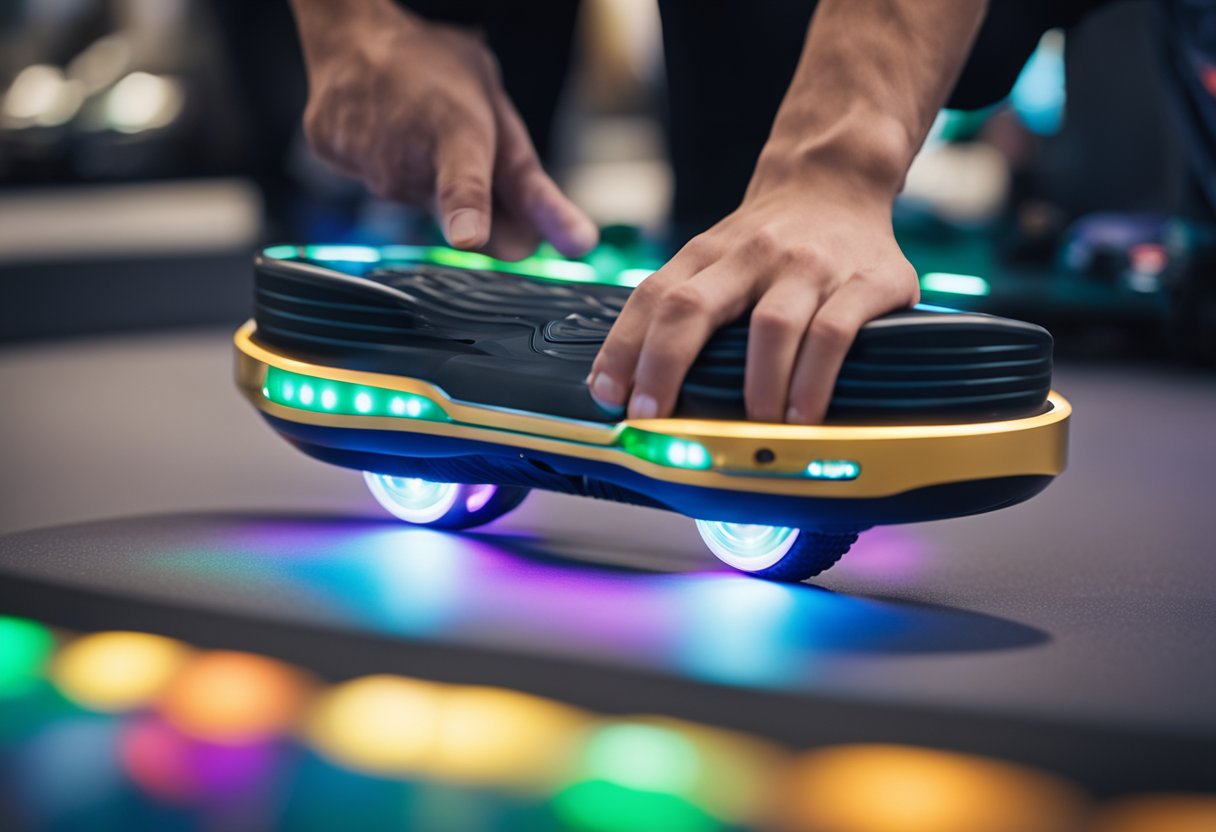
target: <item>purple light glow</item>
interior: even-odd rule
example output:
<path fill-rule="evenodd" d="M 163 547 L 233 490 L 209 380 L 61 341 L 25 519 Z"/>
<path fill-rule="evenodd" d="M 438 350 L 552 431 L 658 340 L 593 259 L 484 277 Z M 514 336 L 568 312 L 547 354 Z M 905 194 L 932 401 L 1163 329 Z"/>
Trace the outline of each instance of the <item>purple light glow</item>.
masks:
<path fill-rule="evenodd" d="M 850 551 L 833 570 L 833 574 L 848 574 L 870 579 L 889 580 L 893 579 L 902 580 L 914 578 L 921 573 L 925 564 L 926 543 L 907 527 L 878 527 L 862 533 Z"/>
<path fill-rule="evenodd" d="M 311 625 L 354 628 L 365 632 L 559 656 L 594 658 L 729 683 L 776 687 L 797 686 L 820 675 L 822 663 L 836 656 L 969 646 L 959 614 L 828 592 L 811 586 L 784 586 L 717 571 L 708 555 L 701 555 L 708 571 L 664 573 L 617 565 L 621 556 L 593 541 L 546 540 L 510 533 L 450 533 L 379 522 L 338 522 L 300 518 L 254 520 L 236 516 L 221 525 L 211 519 L 211 536 L 182 551 L 165 553 L 176 571 L 192 570 L 230 600 L 237 599 L 262 613 L 296 617 L 303 608 Z M 864 534 L 856 548 L 833 573 L 869 584 L 894 583 L 922 567 L 928 546 L 906 530 L 881 529 Z"/>
<path fill-rule="evenodd" d="M 124 726 L 120 740 L 120 750 L 123 766 L 130 779 L 145 792 L 167 803 L 186 805 L 205 800 L 227 801 L 235 797 L 256 795 L 264 792 L 279 763 L 279 746 L 271 740 L 242 745 L 218 745 L 189 738 L 158 717 L 146 716 L 132 720 Z"/>
<path fill-rule="evenodd" d="M 486 506 L 487 504 L 497 491 L 497 487 L 493 485 L 474 485 L 469 487 L 468 496 L 466 500 L 466 509 L 470 514 L 475 513 Z"/>

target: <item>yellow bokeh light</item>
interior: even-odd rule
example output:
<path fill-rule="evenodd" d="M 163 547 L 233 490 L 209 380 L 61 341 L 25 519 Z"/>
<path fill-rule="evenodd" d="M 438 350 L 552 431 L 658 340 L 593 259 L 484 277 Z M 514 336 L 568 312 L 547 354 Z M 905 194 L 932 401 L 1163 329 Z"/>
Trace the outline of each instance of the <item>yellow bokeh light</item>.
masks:
<path fill-rule="evenodd" d="M 793 830 L 830 830 L 842 832 L 1075 832 L 1080 827 L 1086 806 L 1080 793 L 1060 779 L 1011 764 L 949 752 L 890 745 L 860 745 L 828 748 L 808 753 L 794 763 L 781 791 L 781 828 Z"/>
<path fill-rule="evenodd" d="M 291 666 L 265 657 L 239 652 L 215 651 L 201 654 L 182 669 L 165 691 L 158 707 L 166 720 L 187 735 L 214 742 L 236 744 L 262 739 L 294 727 L 312 689 L 311 681 L 303 672 Z"/>
<path fill-rule="evenodd" d="M 440 685 L 388 675 L 364 677 L 335 686 L 318 701 L 309 722 L 309 732 L 316 748 L 329 759 L 348 768 L 384 776 L 415 774 L 433 764 L 437 746 L 437 723 L 440 717 L 441 702 L 447 691 Z"/>
<path fill-rule="evenodd" d="M 467 687 L 452 689 L 443 701 L 437 726 L 434 764 L 432 769 L 436 776 L 459 782 L 548 790 L 554 788 L 571 764 L 576 747 L 591 722 L 584 712 L 554 701 L 518 692 L 494 688 Z"/>
<path fill-rule="evenodd" d="M 87 709 L 105 712 L 118 712 L 139 708 L 157 697 L 191 655 L 190 648 L 178 641 L 146 633 L 111 631 L 81 636 L 62 649 L 55 659 L 51 671 L 52 680 L 67 698 Z"/>

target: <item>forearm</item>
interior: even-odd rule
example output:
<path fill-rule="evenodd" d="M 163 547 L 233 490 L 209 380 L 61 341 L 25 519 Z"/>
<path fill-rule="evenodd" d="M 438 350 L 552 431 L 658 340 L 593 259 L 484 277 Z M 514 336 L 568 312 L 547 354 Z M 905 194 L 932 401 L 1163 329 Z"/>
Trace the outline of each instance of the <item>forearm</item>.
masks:
<path fill-rule="evenodd" d="M 892 196 L 902 187 L 904 175 L 963 66 L 985 12 L 986 0 L 821 0 L 812 22 L 797 70 L 776 119 L 757 174 L 767 165 L 781 170 L 771 176 L 795 175 L 799 169 L 818 170 L 831 169 Z"/>

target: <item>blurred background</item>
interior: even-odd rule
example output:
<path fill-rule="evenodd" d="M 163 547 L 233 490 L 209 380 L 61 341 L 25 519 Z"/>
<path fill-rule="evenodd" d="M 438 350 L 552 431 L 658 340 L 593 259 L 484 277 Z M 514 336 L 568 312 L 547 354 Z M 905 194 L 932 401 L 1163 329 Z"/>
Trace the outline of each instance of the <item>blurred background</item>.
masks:
<path fill-rule="evenodd" d="M 311 158 L 298 129 L 306 91 L 299 50 L 286 3 L 176 0 L 9 0 L 0 16 L 0 267 L 6 301 L 0 315 L 0 337 L 10 340 L 132 328 L 236 322 L 247 310 L 248 255 L 261 243 L 309 241 L 377 244 L 434 239 L 430 221 L 400 206 L 381 202 Z M 1125 2 L 1103 9 L 1066 33 L 1052 30 L 1041 42 L 1006 101 L 982 111 L 944 111 L 912 171 L 896 212 L 897 235 L 924 278 L 925 300 L 1010 313 L 1054 326 L 1065 350 L 1091 356 L 1211 363 L 1214 354 L 1213 223 L 1169 113 L 1159 31 L 1151 2 Z M 556 177 L 607 231 L 609 244 L 665 251 L 700 228 L 672 228 L 667 221 L 673 188 L 664 129 L 667 111 L 660 19 L 653 0 L 588 0 L 581 5 L 573 63 L 556 118 L 535 137 Z"/>
<path fill-rule="evenodd" d="M 704 722 L 622 713 L 606 688 L 577 708 L 560 698 L 404 674 L 324 674 L 303 660 L 225 649 L 204 625 L 182 640 L 125 630 L 90 632 L 24 617 L 0 617 L 0 829 L 819 829 L 819 832 L 1199 832 L 1216 828 L 1212 799 L 1168 791 L 1164 774 L 1150 795 L 1113 764 L 1091 770 L 1064 753 L 1044 764 L 891 743 L 840 742 L 811 747 Z M 287 3 L 242 0 L 6 0 L 0 4 L 0 531 L 149 511 L 245 506 L 358 515 L 367 498 L 340 496 L 331 472 L 276 445 L 241 408 L 226 376 L 229 333 L 250 311 L 251 255 L 262 245 L 298 241 L 375 245 L 436 240 L 428 217 L 372 197 L 310 156 L 298 125 L 307 90 Z M 1136 385 L 1173 397 L 1197 441 L 1185 449 L 1197 471 L 1208 445 L 1198 442 L 1216 361 L 1216 228 L 1170 115 L 1152 2 L 1115 3 L 1066 33 L 1048 32 L 1006 101 L 980 112 L 943 112 L 895 208 L 896 233 L 920 274 L 925 302 L 1001 313 L 1049 325 L 1080 400 L 1138 400 Z M 641 263 L 663 255 L 688 236 L 669 221 L 673 185 L 660 17 L 653 0 L 582 0 L 573 68 L 548 136 L 539 137 L 549 169 L 605 230 L 603 245 Z M 540 557 L 533 569 L 546 598 L 581 587 L 613 612 L 641 596 L 612 569 L 658 569 L 659 608 L 697 598 L 705 624 L 725 620 L 709 662 L 781 663 L 807 633 L 837 623 L 836 639 L 805 648 L 854 661 L 852 617 L 885 621 L 878 661 L 898 666 L 891 646 L 928 620 L 934 641 L 976 625 L 970 613 L 924 603 L 890 604 L 917 577 L 942 577 L 921 553 L 937 545 L 924 533 L 882 535 L 843 570 L 842 594 L 757 585 L 722 591 L 715 577 L 665 584 L 666 572 L 681 571 L 679 536 L 639 522 L 653 542 L 613 554 L 603 572 Z M 263 567 L 267 594 L 283 583 L 306 590 L 301 603 L 350 601 L 339 572 L 359 587 L 393 576 L 418 589 L 411 627 L 435 588 L 514 562 L 490 543 L 430 544 L 437 556 L 410 567 L 337 545 L 338 558 L 321 565 L 276 539 Z M 634 509 L 604 509 L 598 527 L 545 507 L 524 508 L 520 527 L 548 528 L 560 545 L 630 529 Z M 1196 490 L 1145 523 L 1197 528 Z M 1091 462 L 1132 428 L 1089 423 Z M 238 546 L 244 533 L 254 550 L 270 539 L 252 522 L 203 546 Z M 156 406 L 139 408 L 149 377 L 160 379 Z M 803 608 L 807 626 L 795 634 L 783 615 Z M 1127 420 L 1158 418 L 1153 406 L 1129 407 Z M 1140 472 L 1149 480 L 1161 462 L 1146 450 Z M 1094 495 L 1089 508 L 1118 513 L 1119 503 Z M 73 415 L 81 400 L 92 402 L 88 428 Z M 1144 508 L 1129 489 L 1127 517 Z"/>

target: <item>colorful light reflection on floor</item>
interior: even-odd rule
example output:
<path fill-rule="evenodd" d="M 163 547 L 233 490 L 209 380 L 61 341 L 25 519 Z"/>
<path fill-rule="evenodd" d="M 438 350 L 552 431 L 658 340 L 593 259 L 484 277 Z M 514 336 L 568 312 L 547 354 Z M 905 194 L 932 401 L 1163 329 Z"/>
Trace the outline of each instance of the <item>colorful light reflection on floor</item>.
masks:
<path fill-rule="evenodd" d="M 261 611 L 273 603 L 284 616 L 307 604 L 311 620 L 394 636 L 499 646 L 503 649 L 541 649 L 548 654 L 628 664 L 713 682 L 779 690 L 804 689 L 839 660 L 858 655 L 965 651 L 1032 645 L 1046 636 L 1028 626 L 967 611 L 836 593 L 810 586 L 788 586 L 759 581 L 726 569 L 707 555 L 705 571 L 670 573 L 650 572 L 561 557 L 571 546 L 568 540 L 558 546 L 523 535 L 485 531 L 456 535 L 388 523 L 318 518 L 233 515 L 174 520 L 174 540 L 152 543 L 139 556 L 139 570 L 153 577 L 169 570 L 177 580 L 194 580 L 230 604 L 252 604 Z M 898 577 L 922 561 L 917 540 L 900 530 L 878 529 L 874 546 L 863 536 L 853 572 L 882 569 Z"/>
<path fill-rule="evenodd" d="M 266 657 L 240 652 L 204 650 L 148 633 L 106 632 L 78 635 L 53 631 L 33 621 L 0 617 L 0 827 L 22 830 L 177 829 L 645 830 L 822 829 L 861 832 L 893 830 L 1057 832 L 1156 829 L 1163 818 L 1201 824 L 1214 818 L 1216 800 L 1196 796 L 1146 797 L 1109 804 L 1095 814 L 1079 789 L 1047 774 L 988 759 L 898 746 L 837 746 L 798 753 L 759 738 L 659 716 L 609 717 L 536 696 L 498 688 L 452 685 L 380 674 L 325 685 L 304 670 Z"/>

